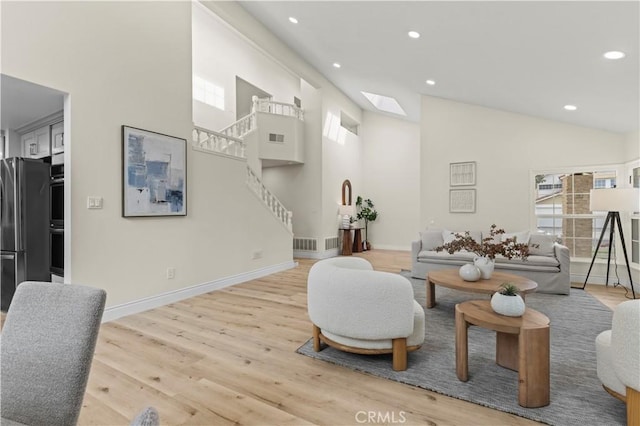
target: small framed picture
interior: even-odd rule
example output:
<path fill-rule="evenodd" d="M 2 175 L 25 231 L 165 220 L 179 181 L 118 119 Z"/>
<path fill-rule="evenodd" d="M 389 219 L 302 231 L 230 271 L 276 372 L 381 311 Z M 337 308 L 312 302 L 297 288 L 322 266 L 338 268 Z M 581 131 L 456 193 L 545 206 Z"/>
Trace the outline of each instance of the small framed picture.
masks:
<path fill-rule="evenodd" d="M 450 189 L 450 195 L 449 193 L 450 202 L 450 206 L 449 211 L 452 213 L 475 213 L 476 197 L 476 189 Z"/>
<path fill-rule="evenodd" d="M 186 140 L 184 139 L 122 125 L 123 151 L 123 217 L 158 216 L 186 216 Z"/>
<path fill-rule="evenodd" d="M 460 162 L 456 163 L 450 163 L 450 186 L 467 186 L 476 184 L 476 162 Z"/>

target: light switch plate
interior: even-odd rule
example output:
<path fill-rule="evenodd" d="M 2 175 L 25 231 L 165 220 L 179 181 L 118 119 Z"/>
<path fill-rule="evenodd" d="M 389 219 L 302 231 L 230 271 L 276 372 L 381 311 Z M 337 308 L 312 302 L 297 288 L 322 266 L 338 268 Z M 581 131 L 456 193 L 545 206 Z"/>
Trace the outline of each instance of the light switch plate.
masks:
<path fill-rule="evenodd" d="M 90 209 L 102 209 L 103 205 L 103 198 L 98 196 L 89 196 L 87 199 L 87 208 Z"/>

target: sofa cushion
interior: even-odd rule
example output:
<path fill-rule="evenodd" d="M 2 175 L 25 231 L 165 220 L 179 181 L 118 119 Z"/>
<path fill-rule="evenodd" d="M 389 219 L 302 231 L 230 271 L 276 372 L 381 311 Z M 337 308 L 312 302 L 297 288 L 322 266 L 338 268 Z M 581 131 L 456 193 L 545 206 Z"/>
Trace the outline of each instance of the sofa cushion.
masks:
<path fill-rule="evenodd" d="M 474 253 L 466 251 L 460 251 L 450 254 L 448 252 L 444 251 L 437 252 L 433 250 L 423 250 L 418 253 L 418 261 L 428 261 L 426 262 L 434 261 L 439 263 L 443 261 L 458 262 L 472 262 L 477 255 Z"/>
<path fill-rule="evenodd" d="M 422 245 L 422 250 L 432 250 L 437 247 L 442 245 L 444 243 L 442 234 L 442 230 L 425 230 L 420 233 Z"/>
<path fill-rule="evenodd" d="M 559 261 L 554 257 L 535 255 L 529 255 L 526 260 L 520 258 L 516 258 L 508 259 L 502 256 L 498 255 L 495 260 L 496 260 L 496 264 L 502 264 L 506 263 L 516 265 L 540 266 L 543 267 L 547 266 L 554 267 L 559 267 Z"/>
<path fill-rule="evenodd" d="M 534 234 L 530 236 L 529 243 L 529 253 L 532 255 L 555 257 L 555 251 L 554 247 L 555 241 L 555 237 L 551 235 L 546 235 Z M 537 245 L 539 247 L 533 247 L 533 245 Z"/>

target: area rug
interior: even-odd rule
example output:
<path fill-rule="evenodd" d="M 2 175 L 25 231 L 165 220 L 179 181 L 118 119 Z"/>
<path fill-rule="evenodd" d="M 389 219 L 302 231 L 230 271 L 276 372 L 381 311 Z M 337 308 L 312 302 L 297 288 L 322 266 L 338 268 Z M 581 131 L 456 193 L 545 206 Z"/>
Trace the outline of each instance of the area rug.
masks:
<path fill-rule="evenodd" d="M 298 353 L 388 379 L 404 383 L 534 420 L 557 426 L 572 425 L 588 426 L 595 425 L 624 425 L 626 421 L 626 406 L 606 393 L 596 375 L 595 338 L 600 332 L 611 328 L 612 311 L 583 290 L 572 289 L 569 296 L 533 293 L 526 296 L 526 305 L 548 315 L 551 324 L 550 351 L 551 370 L 550 383 L 550 402 L 548 406 L 534 409 L 520 407 L 517 401 L 518 389 L 518 373 L 498 366 L 495 362 L 495 332 L 471 326 L 468 333 L 469 369 L 469 382 L 458 381 L 455 371 L 454 308 L 456 303 L 489 296 L 465 293 L 436 286 L 437 305 L 432 309 L 425 309 L 426 329 L 425 343 L 420 350 L 408 354 L 408 370 L 396 373 L 391 367 L 391 355 L 369 356 L 345 353 L 329 347 L 320 352 L 314 352 L 312 342 L 308 341 L 298 349 Z M 426 297 L 425 280 L 411 279 L 416 299 L 424 307 Z"/>

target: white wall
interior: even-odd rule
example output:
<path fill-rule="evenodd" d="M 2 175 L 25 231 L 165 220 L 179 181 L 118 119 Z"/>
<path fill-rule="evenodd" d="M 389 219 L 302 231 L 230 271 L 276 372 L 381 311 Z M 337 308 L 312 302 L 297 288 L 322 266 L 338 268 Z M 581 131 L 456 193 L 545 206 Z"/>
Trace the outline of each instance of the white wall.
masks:
<path fill-rule="evenodd" d="M 293 212 L 293 230 L 296 237 L 309 238 L 322 236 L 322 199 L 321 195 L 322 179 L 322 91 L 314 88 L 303 80 L 301 86 L 305 121 L 304 126 L 305 149 L 304 164 L 263 169 L 262 177 L 264 184 L 274 193 L 287 208 Z"/>
<path fill-rule="evenodd" d="M 431 97 L 422 96 L 421 142 L 421 226 L 446 227 L 453 229 L 474 229 L 486 231 L 492 223 L 509 230 L 529 229 L 532 205 L 530 197 L 530 171 L 556 168 L 605 164 L 622 164 L 626 157 L 623 135 L 585 128 L 513 113 Z M 463 161 L 477 161 L 477 196 L 476 213 L 449 213 L 448 205 L 449 181 L 449 163 Z"/>
<path fill-rule="evenodd" d="M 325 125 L 329 114 L 340 118 L 342 110 L 357 122 L 362 122 L 362 111 L 350 102 L 338 91 L 327 88 L 323 93 L 323 115 L 322 158 L 322 206 L 323 216 L 321 233 L 323 237 L 337 236 L 339 224 L 338 206 L 342 201 L 342 184 L 347 178 L 352 184 L 352 202 L 354 206 L 358 195 L 363 194 L 364 188 L 362 169 L 362 142 L 360 137 L 346 130 L 346 136 L 343 143 L 331 139 L 324 134 Z"/>
<path fill-rule="evenodd" d="M 640 158 L 640 131 L 635 132 L 631 133 L 625 135 L 626 155 L 625 157 L 627 162 L 635 160 Z"/>
<path fill-rule="evenodd" d="M 69 182 L 66 236 L 71 249 L 70 270 L 65 271 L 67 281 L 105 288 L 108 294 L 107 305 L 111 306 L 292 260 L 291 237 L 269 214 L 260 215 L 262 207 L 244 185 L 244 164 L 188 150 L 188 200 L 187 217 L 121 218 L 122 154 L 121 125 L 125 124 L 190 140 L 192 119 L 191 78 L 191 2 L 2 2 L 2 73 L 70 93 L 65 106 L 65 157 Z M 88 195 L 104 197 L 103 210 L 86 210 L 86 200 Z M 176 268 L 176 279 L 166 281 L 165 272 L 168 265 Z M 256 249 L 264 249 L 263 259 L 251 260 L 251 252 Z"/>
<path fill-rule="evenodd" d="M 337 236 L 337 203 L 341 198 L 341 186 L 343 180 L 351 177 L 355 193 L 363 188 L 361 182 L 359 142 L 357 137 L 350 138 L 344 146 L 337 147 L 335 142 L 320 137 L 327 111 L 333 111 L 339 118 L 341 109 L 357 121 L 361 120 L 361 109 L 331 84 L 328 80 L 296 54 L 235 2 L 214 2 L 205 2 L 207 7 L 244 35 L 251 45 L 255 45 L 259 52 L 265 51 L 280 67 L 279 74 L 285 69 L 291 75 L 299 78 L 300 96 L 305 113 L 305 126 L 312 131 L 305 130 L 305 165 L 267 169 L 262 172 L 265 184 L 294 214 L 294 231 L 297 237 L 316 237 L 322 245 L 324 237 Z M 239 76 L 266 91 L 275 95 L 274 89 L 257 83 L 255 78 Z M 243 55 L 249 55 L 252 60 L 258 60 L 258 55 L 237 44 Z M 263 72 L 253 65 L 255 72 Z M 277 76 L 266 74 L 272 78 Z"/>
<path fill-rule="evenodd" d="M 379 218 L 369 225 L 370 239 L 375 248 L 410 250 L 411 242 L 417 238 L 420 225 L 420 125 L 415 123 L 371 112 L 364 111 L 361 129 L 361 137 L 363 141 L 362 157 L 364 181 L 363 195 L 374 202 Z"/>
<path fill-rule="evenodd" d="M 193 101 L 193 118 L 196 125 L 217 131 L 236 121 L 236 76 L 271 94 L 274 101 L 289 103 L 293 104 L 294 95 L 300 99 L 300 79 L 270 57 L 205 7 L 196 1 L 193 7 L 193 73 L 225 89 L 225 107 L 224 111 L 197 101 Z"/>

